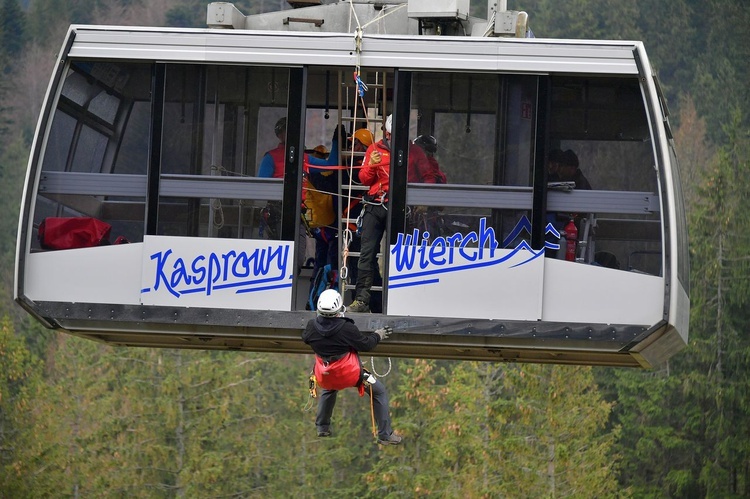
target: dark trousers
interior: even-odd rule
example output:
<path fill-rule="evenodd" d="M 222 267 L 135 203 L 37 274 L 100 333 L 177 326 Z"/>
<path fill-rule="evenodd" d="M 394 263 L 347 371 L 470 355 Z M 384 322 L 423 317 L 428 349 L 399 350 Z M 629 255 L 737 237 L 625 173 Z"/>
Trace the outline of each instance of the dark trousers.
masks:
<path fill-rule="evenodd" d="M 317 274 L 318 270 L 328 264 L 330 264 L 333 270 L 338 270 L 338 240 L 335 230 L 324 226 L 323 228 L 317 229 L 313 232 L 313 237 L 315 241 L 315 258 L 312 276 L 313 281 Z"/>
<path fill-rule="evenodd" d="M 369 305 L 372 313 L 382 313 L 382 291 L 371 291 Z M 351 257 L 349 260 L 349 282 L 356 284 L 358 276 L 358 257 Z M 373 261 L 373 276 L 372 286 L 382 286 L 382 278 L 378 264 L 377 259 Z M 349 252 L 361 252 L 361 239 L 360 235 L 355 235 L 352 240 L 349 246 Z M 346 303 L 349 303 L 357 298 L 356 293 L 356 289 L 351 289 L 349 298 Z"/>
<path fill-rule="evenodd" d="M 358 271 L 356 286 L 356 299 L 366 304 L 370 303 L 370 290 L 373 284 L 374 274 L 374 268 L 377 268 L 377 254 L 380 248 L 380 243 L 387 224 L 387 211 L 385 207 L 381 205 L 365 205 L 362 223 L 361 245 L 360 256 L 357 267 Z"/>
<path fill-rule="evenodd" d="M 365 384 L 365 394 L 364 398 L 369 402 L 371 389 L 372 391 L 373 410 L 378 429 L 378 437 L 382 439 L 387 439 L 393 432 L 390 419 L 388 396 L 384 384 L 378 380 L 373 385 Z M 324 389 L 320 392 L 316 420 L 317 432 L 330 431 L 331 423 L 331 419 L 338 391 L 334 390 L 326 390 Z"/>
<path fill-rule="evenodd" d="M 330 234 L 326 237 L 315 235 L 315 255 L 314 272 L 328 264 L 330 264 L 335 270 L 337 267 L 338 242 L 335 233 L 331 238 Z"/>

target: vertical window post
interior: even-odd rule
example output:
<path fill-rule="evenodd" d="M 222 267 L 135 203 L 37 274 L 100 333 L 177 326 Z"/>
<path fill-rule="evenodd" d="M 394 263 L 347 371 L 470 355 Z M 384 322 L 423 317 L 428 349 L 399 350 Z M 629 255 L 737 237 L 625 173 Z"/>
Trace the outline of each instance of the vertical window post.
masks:
<path fill-rule="evenodd" d="M 547 182 L 547 173 L 546 168 L 549 139 L 548 117 L 550 116 L 551 96 L 550 88 L 551 84 L 549 77 L 540 77 L 538 81 L 538 88 L 535 118 L 536 124 L 533 177 L 532 228 L 531 247 L 536 250 L 543 249 L 545 244 Z"/>
<path fill-rule="evenodd" d="M 149 159 L 147 185 L 145 217 L 145 235 L 153 235 L 157 234 L 159 198 L 159 180 L 161 169 L 161 160 L 164 102 L 166 75 L 166 64 L 158 63 L 153 65 L 151 97 L 151 128 L 149 136 Z"/>

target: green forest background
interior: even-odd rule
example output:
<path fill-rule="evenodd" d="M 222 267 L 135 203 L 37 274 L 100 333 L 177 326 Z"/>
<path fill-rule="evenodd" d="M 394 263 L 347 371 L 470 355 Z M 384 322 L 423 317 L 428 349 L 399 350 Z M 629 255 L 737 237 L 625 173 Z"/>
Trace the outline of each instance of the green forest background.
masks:
<path fill-rule="evenodd" d="M 405 445 L 381 449 L 372 442 L 369 402 L 352 391 L 339 394 L 332 439 L 316 439 L 313 407 L 306 387 L 312 356 L 112 347 L 45 330 L 29 318 L 12 300 L 13 263 L 20 198 L 30 144 L 56 55 L 69 23 L 175 26 L 205 26 L 205 0 L 0 0 L 0 207 L 0 317 L 0 497 L 481 497 L 750 497 L 750 197 L 748 193 L 750 138 L 750 3 L 745 0 L 508 0 L 508 8 L 527 11 L 537 37 L 642 39 L 668 96 L 687 202 L 691 242 L 692 308 L 689 346 L 654 370 L 399 359 L 375 359 L 377 372 L 386 371 L 395 429 L 405 436 Z M 235 3 L 246 14 L 288 8 L 285 0 L 244 0 Z M 480 0 L 472 8 L 482 15 L 487 2 Z"/>

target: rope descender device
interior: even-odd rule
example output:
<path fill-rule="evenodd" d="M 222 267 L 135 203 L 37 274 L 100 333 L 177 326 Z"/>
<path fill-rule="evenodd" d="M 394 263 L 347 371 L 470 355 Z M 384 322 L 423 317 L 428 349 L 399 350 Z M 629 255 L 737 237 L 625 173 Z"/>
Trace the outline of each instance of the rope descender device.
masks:
<path fill-rule="evenodd" d="M 317 398 L 317 382 L 314 374 L 311 374 L 309 378 L 309 387 L 310 397 L 313 398 Z"/>

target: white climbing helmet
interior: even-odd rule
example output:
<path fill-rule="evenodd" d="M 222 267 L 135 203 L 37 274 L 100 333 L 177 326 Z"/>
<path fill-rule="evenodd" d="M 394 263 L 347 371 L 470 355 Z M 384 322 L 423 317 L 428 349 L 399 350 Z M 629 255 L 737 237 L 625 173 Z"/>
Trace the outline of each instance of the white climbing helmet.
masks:
<path fill-rule="evenodd" d="M 384 128 L 387 133 L 393 133 L 391 132 L 392 128 L 392 114 L 389 114 L 387 118 L 386 119 Z"/>
<path fill-rule="evenodd" d="M 318 315 L 329 317 L 335 317 L 341 315 L 345 312 L 346 308 L 343 304 L 342 298 L 338 291 L 334 289 L 327 289 L 321 293 L 318 299 L 317 308 Z"/>

